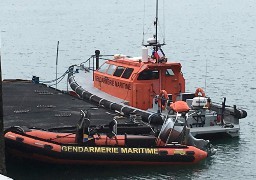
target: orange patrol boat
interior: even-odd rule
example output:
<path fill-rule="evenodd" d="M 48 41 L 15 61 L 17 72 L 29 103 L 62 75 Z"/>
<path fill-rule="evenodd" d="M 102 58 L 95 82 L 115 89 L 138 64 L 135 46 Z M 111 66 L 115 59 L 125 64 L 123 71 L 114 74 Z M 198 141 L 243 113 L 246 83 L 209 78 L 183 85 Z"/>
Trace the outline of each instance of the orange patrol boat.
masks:
<path fill-rule="evenodd" d="M 216 103 L 211 101 L 202 88 L 198 88 L 193 92 L 186 92 L 185 87 L 185 79 L 182 72 L 182 65 L 177 62 L 170 62 L 167 57 L 162 48 L 166 43 L 159 43 L 158 36 L 158 8 L 156 8 L 156 18 L 154 22 L 155 30 L 153 37 L 148 39 L 146 44 L 143 42 L 142 52 L 140 57 L 132 57 L 120 54 L 113 55 L 112 57 L 101 55 L 99 50 L 95 50 L 95 55 L 91 56 L 87 61 L 69 68 L 69 75 L 68 79 L 70 86 L 81 98 L 95 102 L 101 106 L 119 111 L 121 113 L 129 115 L 130 112 L 137 111 L 146 112 L 153 114 L 162 114 L 166 116 L 175 118 L 178 112 L 172 110 L 171 104 L 177 101 L 183 101 L 187 103 L 190 109 L 187 123 L 191 129 L 191 133 L 195 136 L 213 135 L 227 135 L 233 137 L 239 136 L 239 120 L 247 116 L 247 112 L 234 106 L 227 106 L 225 97 L 222 103 Z M 129 111 L 124 112 L 123 110 L 129 108 Z M 104 101 L 109 101 L 106 105 Z M 100 61 L 102 64 L 100 67 Z M 179 120 L 184 122 L 182 119 Z"/>

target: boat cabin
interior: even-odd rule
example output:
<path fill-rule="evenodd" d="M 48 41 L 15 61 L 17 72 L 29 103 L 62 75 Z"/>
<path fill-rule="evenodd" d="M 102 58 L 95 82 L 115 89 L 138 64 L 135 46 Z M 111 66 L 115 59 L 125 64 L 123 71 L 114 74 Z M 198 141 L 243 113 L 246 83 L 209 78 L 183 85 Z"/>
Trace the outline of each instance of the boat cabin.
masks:
<path fill-rule="evenodd" d="M 105 61 L 94 73 L 94 86 L 100 90 L 118 98 L 123 99 L 125 104 L 141 109 L 145 110 L 149 109 L 153 107 L 153 99 L 157 96 L 164 90 L 166 91 L 171 101 L 175 102 L 177 95 L 185 92 L 185 80 L 181 71 L 181 64 L 174 62 L 156 62 L 155 59 L 149 58 L 148 57 L 146 61 L 141 58 L 130 58 L 123 56 L 114 56 L 114 59 Z"/>

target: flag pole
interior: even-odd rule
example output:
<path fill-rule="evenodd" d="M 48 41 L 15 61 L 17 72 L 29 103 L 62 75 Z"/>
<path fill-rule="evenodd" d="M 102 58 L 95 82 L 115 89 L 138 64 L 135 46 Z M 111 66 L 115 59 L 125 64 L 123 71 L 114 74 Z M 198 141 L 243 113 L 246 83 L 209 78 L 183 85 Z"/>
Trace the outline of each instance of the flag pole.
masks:
<path fill-rule="evenodd" d="M 57 70 L 58 64 L 58 58 L 59 44 L 59 40 L 57 43 L 57 48 L 56 61 L 56 91 L 57 89 L 57 74 L 58 70 L 57 72 L 58 68 Z"/>
<path fill-rule="evenodd" d="M 1 40 L 0 43 L 0 174 L 6 175 L 7 174 L 6 170 L 5 159 L 5 149 L 4 136 L 4 132 L 3 115 L 3 107 L 2 84 L 2 79 L 1 62 Z"/>

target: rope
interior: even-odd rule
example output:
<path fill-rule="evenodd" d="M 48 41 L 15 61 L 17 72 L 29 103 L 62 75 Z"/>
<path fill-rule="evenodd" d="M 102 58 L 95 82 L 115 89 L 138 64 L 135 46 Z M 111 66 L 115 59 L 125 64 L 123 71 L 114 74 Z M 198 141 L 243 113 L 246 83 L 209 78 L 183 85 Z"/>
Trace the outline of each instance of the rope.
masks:
<path fill-rule="evenodd" d="M 70 71 L 68 70 L 61 75 L 61 76 L 56 79 L 55 79 L 48 81 L 38 81 L 41 83 L 52 83 L 57 81 L 61 78 L 66 76 L 65 75 Z"/>
<path fill-rule="evenodd" d="M 52 86 L 60 83 L 69 72 L 70 74 L 70 67 L 78 66 L 82 66 L 82 64 L 84 64 L 91 60 L 93 58 L 95 58 L 95 55 L 91 55 L 88 59 L 83 62 L 82 62 L 79 64 L 71 65 L 62 75 L 55 79 L 47 81 L 38 81 L 41 83 L 46 84 L 50 84 L 49 87 L 51 87 Z M 115 56 L 113 55 L 100 55 L 100 58 L 98 59 L 105 60 L 110 60 L 106 58 L 102 58 L 105 57 Z"/>

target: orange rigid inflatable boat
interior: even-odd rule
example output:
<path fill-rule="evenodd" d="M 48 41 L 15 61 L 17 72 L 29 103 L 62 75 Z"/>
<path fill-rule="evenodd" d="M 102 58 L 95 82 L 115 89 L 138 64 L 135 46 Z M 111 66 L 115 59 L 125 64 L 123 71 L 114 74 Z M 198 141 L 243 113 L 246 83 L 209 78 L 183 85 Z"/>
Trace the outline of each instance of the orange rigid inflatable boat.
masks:
<path fill-rule="evenodd" d="M 164 147 L 153 145 L 150 147 L 142 147 L 136 146 L 130 147 L 126 147 L 126 141 L 128 141 L 132 138 L 141 138 L 143 137 L 124 136 L 124 135 L 115 137 L 118 139 L 109 139 L 108 137 L 104 136 L 94 138 L 89 141 L 94 141 L 91 145 L 87 145 L 91 142 L 80 144 L 75 143 L 75 138 L 71 136 L 66 137 L 63 143 L 56 142 L 52 141 L 52 142 L 42 140 L 40 135 L 58 137 L 67 136 L 63 134 L 54 133 L 54 134 L 36 130 L 31 130 L 30 133 L 21 134 L 13 132 L 9 132 L 4 135 L 8 145 L 8 151 L 17 156 L 45 162 L 61 164 L 164 164 L 192 164 L 197 163 L 207 157 L 207 152 L 191 146 L 179 145 L 175 145 L 175 144 Z M 33 136 L 27 134 L 37 133 L 37 136 Z"/>
<path fill-rule="evenodd" d="M 31 159 L 43 162 L 61 164 L 128 164 L 132 165 L 145 164 L 151 165 L 154 164 L 164 165 L 173 164 L 193 164 L 201 161 L 211 154 L 208 148 L 207 148 L 209 141 L 204 141 L 206 149 L 200 149 L 196 147 L 196 143 L 192 143 L 184 137 L 180 142 L 173 142 L 173 140 L 177 140 L 181 133 L 177 136 L 177 131 L 168 127 L 173 127 L 172 121 L 164 123 L 161 131 L 158 136 L 150 135 L 139 135 L 125 134 L 117 135 L 117 121 L 112 121 L 109 125 L 110 129 L 109 133 L 101 134 L 91 131 L 89 127 L 89 120 L 86 118 L 81 118 L 77 126 L 77 131 L 73 133 L 57 132 L 58 131 L 52 132 L 44 130 L 22 127 L 11 127 L 5 131 L 5 136 L 6 150 L 10 156 L 13 156 Z"/>

